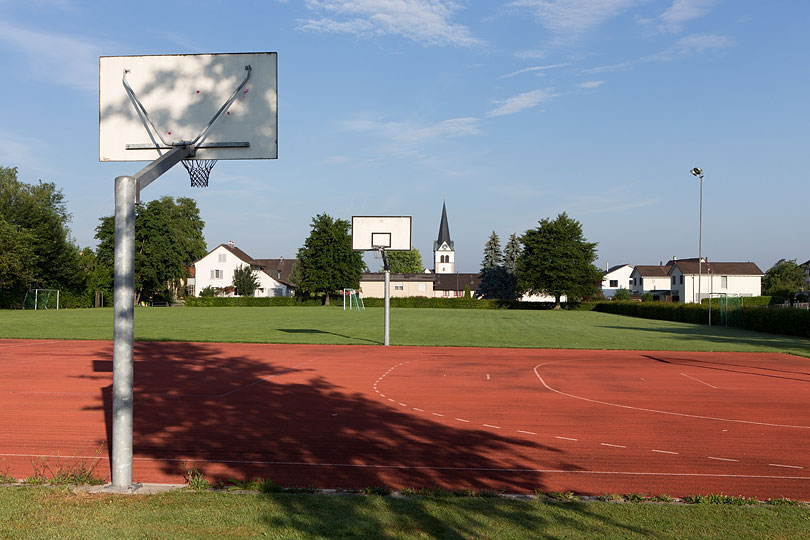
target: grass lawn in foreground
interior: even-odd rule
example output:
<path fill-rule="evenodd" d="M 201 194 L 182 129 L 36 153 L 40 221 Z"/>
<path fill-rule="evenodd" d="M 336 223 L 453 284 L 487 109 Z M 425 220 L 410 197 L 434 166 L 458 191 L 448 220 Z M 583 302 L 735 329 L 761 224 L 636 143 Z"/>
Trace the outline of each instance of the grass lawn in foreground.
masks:
<path fill-rule="evenodd" d="M 595 312 L 558 310 L 482 310 L 393 308 L 391 312 L 391 345 L 601 349 L 779 352 L 810 356 L 810 339 L 754 332 L 739 329 L 636 318 Z M 383 308 L 369 308 L 364 311 L 345 311 L 339 307 L 235 307 L 231 308 L 135 308 L 135 339 L 141 340 L 381 345 L 383 334 Z M 47 339 L 112 339 L 113 310 L 105 309 L 25 311 L 0 310 L 0 338 Z"/>
<path fill-rule="evenodd" d="M 483 498 L 400 498 L 388 496 L 359 496 L 193 492 L 184 491 L 150 496 L 121 496 L 80 494 L 41 488 L 0 488 L 0 537 L 11 539 L 119 539 L 152 538 L 165 540 L 199 538 L 235 539 L 240 538 L 313 539 L 353 538 L 374 539 L 476 538 L 521 539 L 623 539 L 646 538 L 673 539 L 805 539 L 810 528 L 810 510 L 806 507 L 657 504 L 651 503 L 555 502 Z"/>

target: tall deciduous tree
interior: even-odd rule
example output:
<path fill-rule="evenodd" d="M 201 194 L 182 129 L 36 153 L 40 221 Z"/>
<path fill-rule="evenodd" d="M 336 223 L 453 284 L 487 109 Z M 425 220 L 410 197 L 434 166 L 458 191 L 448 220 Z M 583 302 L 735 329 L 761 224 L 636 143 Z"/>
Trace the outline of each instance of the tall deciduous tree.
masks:
<path fill-rule="evenodd" d="M 777 295 L 786 297 L 790 297 L 797 292 L 806 291 L 808 286 L 805 270 L 802 266 L 798 265 L 796 259 L 790 260 L 781 259 L 772 267 L 766 271 L 763 280 L 763 293 L 769 295 Z"/>
<path fill-rule="evenodd" d="M 85 279 L 79 263 L 78 249 L 71 240 L 68 225 L 70 218 L 62 192 L 54 184 L 41 181 L 37 184 L 28 184 L 18 180 L 16 168 L 0 167 L 0 219 L 4 224 L 2 229 L 3 240 L 0 244 L 0 258 L 7 259 L 4 265 L 9 269 L 23 261 L 26 268 L 13 280 L 3 279 L 0 306 L 9 307 L 14 303 L 21 303 L 26 287 L 59 289 L 69 294 L 78 294 L 83 290 Z"/>
<path fill-rule="evenodd" d="M 242 296 L 253 296 L 254 292 L 259 286 L 259 281 L 255 271 L 252 269 L 250 265 L 245 264 L 235 269 L 233 274 L 232 285 L 236 290 L 236 294 Z"/>
<path fill-rule="evenodd" d="M 560 308 L 560 298 L 564 295 L 570 299 L 583 297 L 593 293 L 601 279 L 601 273 L 593 264 L 596 258 L 596 243 L 587 242 L 583 235 L 581 224 L 577 221 L 568 217 L 566 213 L 562 213 L 553 221 L 547 218 L 540 221 L 537 228 L 529 230 L 520 238 L 523 248 L 517 260 L 517 272 L 520 288 L 530 294 L 545 294 L 555 297 L 555 310 Z"/>
<path fill-rule="evenodd" d="M 310 234 L 298 252 L 299 265 L 296 278 L 299 289 L 304 294 L 325 296 L 325 305 L 329 305 L 330 295 L 344 288 L 358 288 L 361 274 L 365 268 L 361 253 L 353 251 L 350 233 L 350 222 L 342 219 L 335 219 L 326 214 L 320 214 L 312 219 Z"/>
<path fill-rule="evenodd" d="M 408 251 L 394 251 L 386 252 L 386 257 L 389 264 L 390 272 L 395 273 L 408 273 L 413 274 L 423 272 L 424 268 L 420 251 L 416 247 Z"/>
<path fill-rule="evenodd" d="M 207 253 L 202 233 L 204 225 L 195 201 L 189 198 L 176 199 L 166 196 L 136 207 L 135 232 L 135 275 L 136 303 L 142 296 L 170 298 L 170 288 L 176 287 L 181 280 L 188 277 L 190 265 Z M 112 272 L 114 252 L 114 216 L 101 217 L 95 236 L 99 241 L 97 258 Z"/>

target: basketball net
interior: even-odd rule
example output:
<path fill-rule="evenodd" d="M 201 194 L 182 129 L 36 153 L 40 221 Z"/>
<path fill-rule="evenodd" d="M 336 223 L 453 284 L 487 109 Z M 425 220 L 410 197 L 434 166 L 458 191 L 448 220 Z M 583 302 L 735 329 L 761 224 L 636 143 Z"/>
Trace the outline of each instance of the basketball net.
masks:
<path fill-rule="evenodd" d="M 208 187 L 209 174 L 218 160 L 201 160 L 193 159 L 191 160 L 183 160 L 182 163 L 188 172 L 190 177 L 190 183 L 191 187 Z"/>

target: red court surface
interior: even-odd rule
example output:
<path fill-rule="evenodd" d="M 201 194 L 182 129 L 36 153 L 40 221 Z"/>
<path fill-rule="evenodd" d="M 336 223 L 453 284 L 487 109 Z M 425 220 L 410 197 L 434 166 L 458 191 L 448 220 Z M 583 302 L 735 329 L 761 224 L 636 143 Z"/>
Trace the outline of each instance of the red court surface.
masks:
<path fill-rule="evenodd" d="M 583 494 L 636 493 L 680 496 L 711 493 L 810 500 L 810 359 L 776 354 L 602 351 L 138 342 L 135 346 L 134 481 L 182 483 L 185 470 L 193 466 L 211 480 L 269 478 L 282 485 L 353 488 L 374 486 L 494 489 L 513 493 L 567 491 Z M 0 471 L 22 479 L 47 464 L 53 470 L 81 460 L 97 464 L 97 475 L 109 478 L 110 396 L 112 380 L 111 342 L 0 340 Z"/>

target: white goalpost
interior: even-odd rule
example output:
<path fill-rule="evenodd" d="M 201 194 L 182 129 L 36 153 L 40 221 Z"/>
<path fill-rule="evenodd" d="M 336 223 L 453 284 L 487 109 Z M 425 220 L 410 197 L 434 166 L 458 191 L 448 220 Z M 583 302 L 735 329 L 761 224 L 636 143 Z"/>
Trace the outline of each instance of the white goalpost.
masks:
<path fill-rule="evenodd" d="M 23 309 L 31 309 L 35 310 L 40 309 L 59 309 L 60 294 L 60 290 L 52 289 L 33 289 L 26 292 L 23 304 Z"/>

